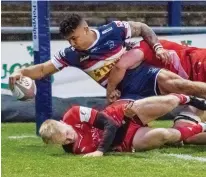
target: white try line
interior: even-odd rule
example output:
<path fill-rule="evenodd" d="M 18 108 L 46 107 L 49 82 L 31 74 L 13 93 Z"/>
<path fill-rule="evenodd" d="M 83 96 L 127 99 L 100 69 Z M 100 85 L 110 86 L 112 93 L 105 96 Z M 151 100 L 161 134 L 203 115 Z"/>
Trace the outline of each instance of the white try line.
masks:
<path fill-rule="evenodd" d="M 7 138 L 12 139 L 19 139 L 32 138 L 38 138 L 38 136 L 32 135 L 21 135 L 19 136 L 10 136 Z"/>
<path fill-rule="evenodd" d="M 187 160 L 194 160 L 202 162 L 206 162 L 206 158 L 202 157 L 194 157 L 190 155 L 186 154 L 165 154 L 163 155 L 170 156 L 182 159 Z"/>

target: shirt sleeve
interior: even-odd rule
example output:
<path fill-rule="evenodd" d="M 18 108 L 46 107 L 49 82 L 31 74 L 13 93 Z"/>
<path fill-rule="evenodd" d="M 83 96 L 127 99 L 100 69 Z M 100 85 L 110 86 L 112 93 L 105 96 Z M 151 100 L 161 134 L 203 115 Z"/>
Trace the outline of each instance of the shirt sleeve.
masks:
<path fill-rule="evenodd" d="M 129 38 L 131 38 L 131 28 L 129 23 L 125 21 L 113 21 L 112 24 L 113 22 L 116 32 L 118 32 L 118 34 L 120 34 L 122 39 L 125 40 Z"/>
<path fill-rule="evenodd" d="M 98 111 L 92 108 L 91 108 L 80 106 L 79 109 L 79 114 L 80 122 L 86 122 L 90 124 L 91 125 L 93 125 L 95 119 Z"/>
<path fill-rule="evenodd" d="M 98 150 L 102 152 L 107 152 L 111 146 L 113 142 L 117 131 L 119 127 L 119 126 L 112 118 L 105 114 L 101 112 L 98 112 L 95 120 L 93 126 L 102 130 L 104 130 L 103 132 L 103 136 L 98 147 Z"/>
<path fill-rule="evenodd" d="M 79 124 L 85 122 L 91 124 L 89 125 L 93 125 L 95 119 L 98 111 L 94 109 L 86 107 L 80 106 L 73 106 L 72 108 L 67 111 L 63 118 L 63 121 L 68 124 L 72 125 Z"/>
<path fill-rule="evenodd" d="M 79 55 L 77 51 L 74 51 L 76 50 L 72 47 L 68 47 L 70 48 L 66 48 L 57 52 L 51 59 L 51 61 L 58 70 L 60 70 L 64 68 L 64 67 L 71 66 L 76 66 L 78 67 L 80 62 L 79 59 Z"/>

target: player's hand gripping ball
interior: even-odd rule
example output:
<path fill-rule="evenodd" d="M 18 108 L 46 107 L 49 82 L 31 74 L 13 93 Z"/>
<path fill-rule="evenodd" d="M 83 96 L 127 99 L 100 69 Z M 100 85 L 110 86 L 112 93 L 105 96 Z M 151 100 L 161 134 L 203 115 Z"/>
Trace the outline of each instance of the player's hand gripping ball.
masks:
<path fill-rule="evenodd" d="M 11 91 L 14 97 L 15 97 L 19 100 L 23 101 L 33 99 L 35 97 L 36 93 L 36 87 L 35 83 L 31 78 L 23 76 L 21 79 L 16 81 L 14 85 L 14 87 Z"/>

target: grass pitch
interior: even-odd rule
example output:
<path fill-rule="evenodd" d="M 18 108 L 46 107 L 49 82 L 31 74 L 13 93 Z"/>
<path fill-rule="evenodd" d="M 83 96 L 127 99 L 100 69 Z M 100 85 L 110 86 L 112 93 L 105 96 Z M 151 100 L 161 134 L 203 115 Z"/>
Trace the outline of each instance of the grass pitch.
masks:
<path fill-rule="evenodd" d="M 35 123 L 10 123 L 8 124 L 2 124 L 2 177 L 131 177 L 198 177 L 202 177 L 206 176 L 206 146 L 185 146 L 180 148 L 166 147 L 146 152 L 132 153 L 112 153 L 100 158 L 83 158 L 80 156 L 76 156 L 64 153 L 60 146 L 45 146 L 40 138 L 35 136 Z M 174 156 L 168 156 L 171 154 L 177 154 L 190 155 L 190 160 L 181 159 Z M 154 126 L 161 126 L 168 127 L 170 123 L 169 121 L 157 121 Z"/>

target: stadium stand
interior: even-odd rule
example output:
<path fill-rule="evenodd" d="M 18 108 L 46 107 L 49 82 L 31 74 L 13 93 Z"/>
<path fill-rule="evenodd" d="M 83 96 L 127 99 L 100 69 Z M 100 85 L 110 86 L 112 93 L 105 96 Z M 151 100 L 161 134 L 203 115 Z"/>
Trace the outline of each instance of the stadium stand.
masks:
<path fill-rule="evenodd" d="M 141 2 L 114 3 L 110 2 L 109 3 L 97 2 L 82 2 L 81 4 L 77 2 L 57 2 L 53 1 L 50 3 L 51 17 L 50 22 L 51 26 L 58 26 L 61 20 L 66 14 L 71 13 L 77 12 L 87 19 L 89 25 L 93 26 L 97 26 L 105 24 L 113 20 L 131 20 L 138 21 L 146 23 L 151 26 L 167 26 L 167 2 Z M 31 26 L 31 6 L 30 2 L 9 2 L 5 1 L 7 2 L 2 2 L 2 26 Z M 182 13 L 182 26 L 204 26 L 206 23 L 206 2 L 201 2 L 191 3 L 183 2 L 182 5 L 183 8 Z"/>

